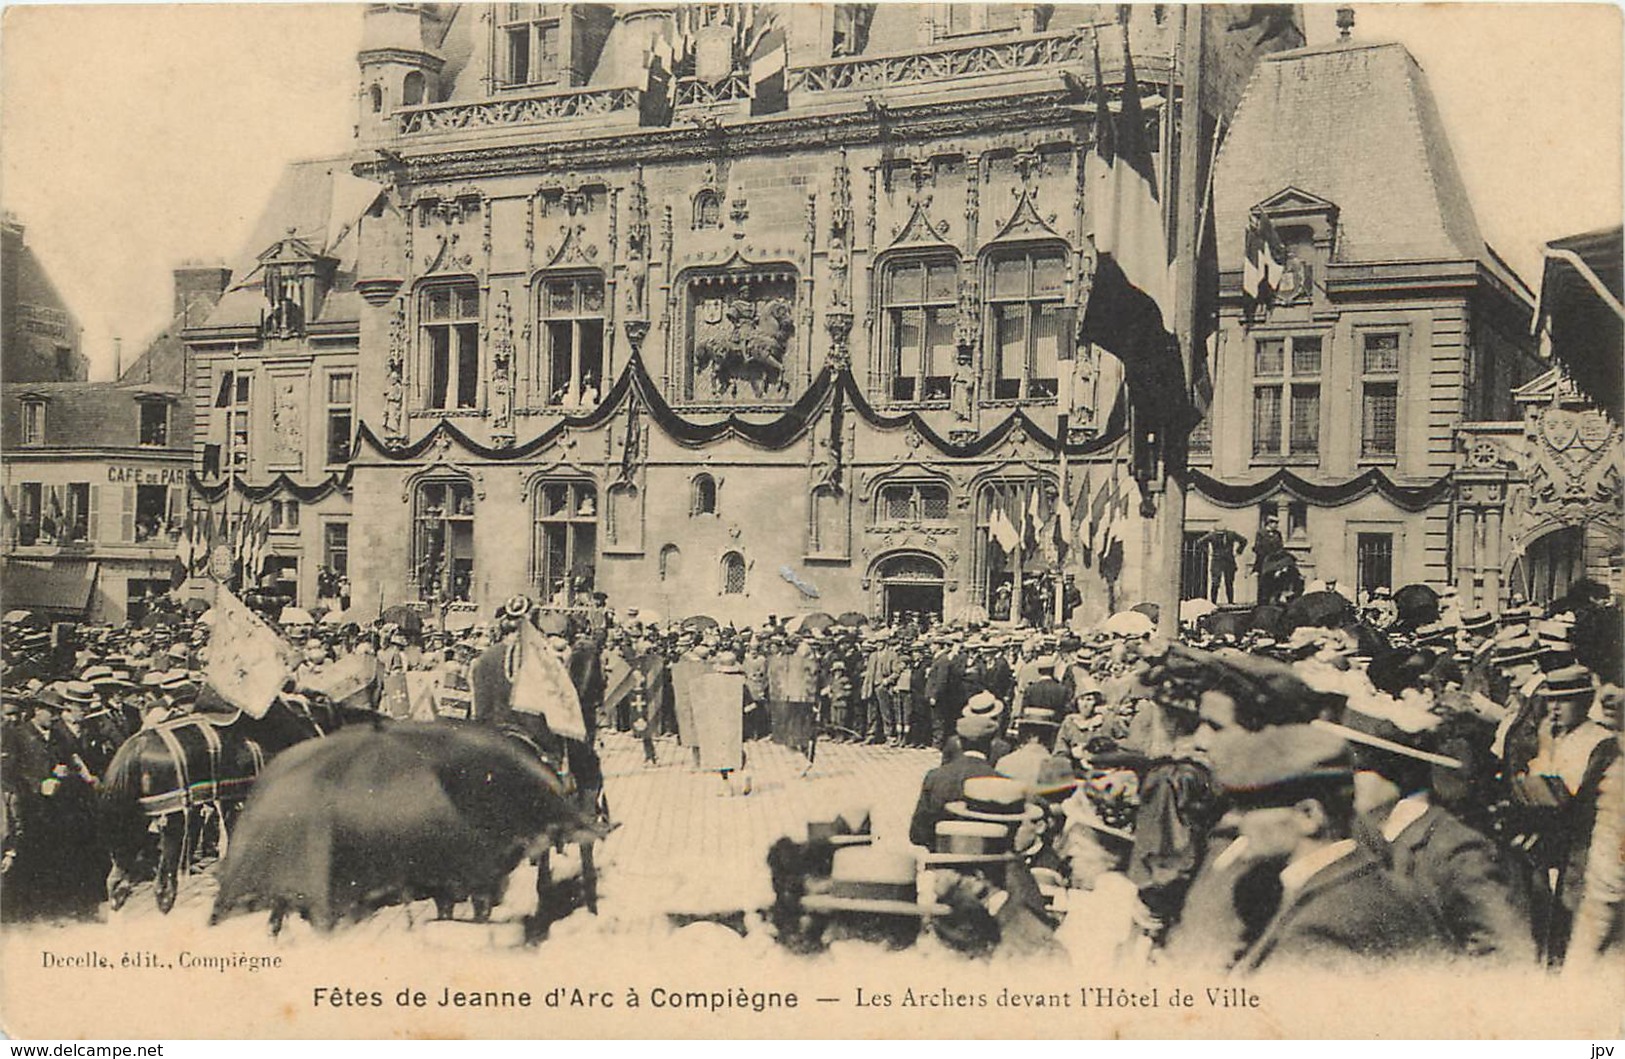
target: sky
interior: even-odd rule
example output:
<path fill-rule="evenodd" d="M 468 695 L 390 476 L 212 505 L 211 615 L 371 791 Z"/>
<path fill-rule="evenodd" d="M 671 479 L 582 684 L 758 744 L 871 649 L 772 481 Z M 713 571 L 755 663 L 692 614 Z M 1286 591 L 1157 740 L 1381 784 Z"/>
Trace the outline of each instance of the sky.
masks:
<path fill-rule="evenodd" d="M 244 243 L 285 162 L 339 154 L 349 147 L 355 115 L 356 66 L 362 7 L 358 4 L 7 5 L 0 26 L 0 206 L 18 217 L 34 250 L 81 323 L 92 379 L 113 376 L 113 338 L 122 337 L 125 364 L 167 324 L 172 310 L 172 268 L 186 262 L 233 264 L 253 252 Z M 1542 4 L 1356 4 L 1356 38 L 1400 41 L 1411 50 L 1428 76 L 1484 235 L 1532 286 L 1539 285 L 1540 243 L 1621 221 L 1622 19 L 1615 6 Z M 1336 39 L 1333 5 L 1304 5 L 1311 44 Z"/>

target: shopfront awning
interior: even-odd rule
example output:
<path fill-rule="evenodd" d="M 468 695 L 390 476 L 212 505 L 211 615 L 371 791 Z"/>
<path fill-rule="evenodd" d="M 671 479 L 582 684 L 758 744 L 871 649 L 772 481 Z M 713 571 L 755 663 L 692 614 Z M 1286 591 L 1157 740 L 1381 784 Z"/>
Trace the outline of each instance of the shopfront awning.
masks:
<path fill-rule="evenodd" d="M 1622 229 L 1617 227 L 1554 241 L 1544 248 L 1545 261 L 1535 327 L 1542 340 L 1542 352 L 1559 362 L 1580 391 L 1618 423 L 1625 412 L 1625 391 L 1622 387 L 1622 365 L 1625 361 L 1625 256 L 1622 252 Z"/>
<path fill-rule="evenodd" d="M 100 564 L 86 560 L 73 560 L 52 562 L 6 559 L 0 570 L 0 598 L 7 609 L 24 609 L 49 612 L 54 616 L 81 618 L 86 614 Z"/>

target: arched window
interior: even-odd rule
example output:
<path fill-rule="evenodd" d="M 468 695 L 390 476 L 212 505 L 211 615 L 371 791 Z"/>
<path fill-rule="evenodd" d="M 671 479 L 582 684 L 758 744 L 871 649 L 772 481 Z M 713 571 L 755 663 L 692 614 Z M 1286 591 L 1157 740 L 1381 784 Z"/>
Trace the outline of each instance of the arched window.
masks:
<path fill-rule="evenodd" d="M 988 344 L 989 387 L 993 398 L 1002 400 L 1054 398 L 1058 391 L 1059 355 L 1063 338 L 1061 323 L 1066 270 L 1064 250 L 1044 247 L 1000 252 L 990 259 L 987 278 Z"/>
<path fill-rule="evenodd" d="M 947 401 L 952 397 L 952 375 L 955 352 L 955 325 L 958 317 L 957 296 L 958 262 L 952 253 L 925 258 L 914 257 L 888 263 L 882 279 L 885 393 L 892 402 Z"/>
<path fill-rule="evenodd" d="M 746 579 L 746 567 L 744 557 L 738 552 L 727 552 L 721 560 L 721 592 L 725 595 L 744 595 Z"/>
<path fill-rule="evenodd" d="M 703 189 L 695 195 L 693 204 L 692 227 L 697 230 L 704 229 L 716 229 L 721 228 L 720 197 L 716 191 L 709 189 Z"/>
<path fill-rule="evenodd" d="M 597 489 L 591 482 L 571 479 L 544 480 L 537 485 L 534 495 L 534 566 L 537 589 L 545 599 L 570 601 L 579 593 L 593 591 L 597 552 Z"/>
<path fill-rule="evenodd" d="M 639 492 L 636 486 L 623 482 L 610 487 L 607 495 L 605 545 L 625 550 L 635 550 L 641 545 L 642 527 Z"/>
<path fill-rule="evenodd" d="M 995 620 L 1008 620 L 1015 587 L 1016 550 L 1024 547 L 1027 537 L 1041 537 L 1041 530 L 1055 509 L 1056 492 L 1053 482 L 1032 478 L 993 479 L 981 485 L 976 497 L 974 547 L 980 599 Z"/>
<path fill-rule="evenodd" d="M 383 106 L 383 95 L 381 87 L 375 84 L 370 87 L 369 92 L 370 108 L 372 113 L 380 113 Z"/>
<path fill-rule="evenodd" d="M 402 89 L 402 101 L 404 106 L 417 106 L 425 102 L 425 91 L 426 83 L 424 75 L 418 71 L 411 71 L 404 77 Z"/>
<path fill-rule="evenodd" d="M 693 478 L 691 493 L 691 516 L 717 514 L 717 489 L 715 481 L 710 474 L 700 473 Z"/>
<path fill-rule="evenodd" d="M 474 565 L 474 495 L 471 483 L 463 478 L 422 481 L 416 486 L 413 496 L 413 579 L 421 598 L 442 601 L 467 601 L 471 599 Z"/>
<path fill-rule="evenodd" d="M 679 577 L 681 571 L 682 555 L 680 548 L 676 544 L 668 543 L 660 551 L 658 561 L 658 577 L 661 582 L 674 581 Z"/>

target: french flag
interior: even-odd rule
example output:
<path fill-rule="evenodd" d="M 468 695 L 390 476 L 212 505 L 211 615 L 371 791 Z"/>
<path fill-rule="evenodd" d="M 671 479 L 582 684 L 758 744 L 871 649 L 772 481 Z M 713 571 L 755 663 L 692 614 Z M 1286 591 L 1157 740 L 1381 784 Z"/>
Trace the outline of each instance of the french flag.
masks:
<path fill-rule="evenodd" d="M 1123 47 L 1124 79 L 1120 112 L 1113 116 L 1106 102 L 1096 41 L 1097 128 L 1089 190 L 1098 263 L 1080 331 L 1080 336 L 1112 353 L 1122 362 L 1129 400 L 1136 416 L 1136 433 L 1183 436 L 1196 423 L 1176 337 L 1170 329 L 1173 285 L 1161 197 L 1125 30 Z"/>
<path fill-rule="evenodd" d="M 786 77 L 788 61 L 786 36 L 782 28 L 775 26 L 761 35 L 751 52 L 750 75 L 751 115 L 761 115 L 782 112 L 788 108 Z"/>

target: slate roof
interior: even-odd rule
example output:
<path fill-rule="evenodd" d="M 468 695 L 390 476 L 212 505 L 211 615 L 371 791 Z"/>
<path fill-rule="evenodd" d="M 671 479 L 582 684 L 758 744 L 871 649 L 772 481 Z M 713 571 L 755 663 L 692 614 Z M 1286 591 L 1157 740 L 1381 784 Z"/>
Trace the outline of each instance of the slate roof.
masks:
<path fill-rule="evenodd" d="M 1290 185 L 1336 204 L 1340 208 L 1335 261 L 1368 263 L 1435 260 L 1476 260 L 1516 289 L 1527 290 L 1484 242 L 1425 73 L 1401 44 L 1345 41 L 1277 53 L 1259 62 L 1220 154 L 1215 181 L 1215 212 L 1222 269 L 1240 268 L 1247 215 L 1254 206 Z"/>
<path fill-rule="evenodd" d="M 190 410 L 181 385 L 136 382 L 62 382 L 9 384 L 0 388 L 0 447 L 9 455 L 19 456 L 51 450 L 95 448 L 130 448 L 155 453 L 189 454 L 191 449 Z M 140 397 L 166 397 L 170 407 L 167 445 L 163 448 L 140 446 Z M 41 445 L 23 446 L 21 404 L 25 399 L 43 399 L 46 405 L 44 439 Z"/>
<path fill-rule="evenodd" d="M 352 231 L 331 248 L 325 246 L 333 203 L 333 176 L 349 173 L 351 162 L 347 157 L 290 163 L 284 170 L 232 271 L 233 282 L 201 327 L 222 328 L 257 326 L 266 303 L 258 268 L 260 256 L 292 232 L 294 237 L 340 259 L 333 286 L 312 324 L 359 322 L 361 302 L 353 290 L 356 234 Z"/>

